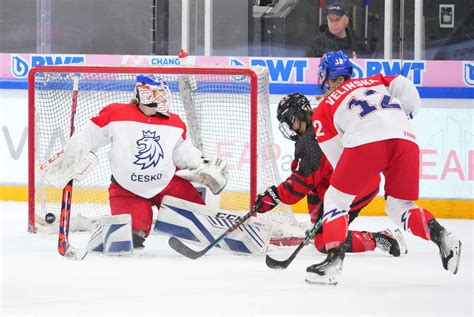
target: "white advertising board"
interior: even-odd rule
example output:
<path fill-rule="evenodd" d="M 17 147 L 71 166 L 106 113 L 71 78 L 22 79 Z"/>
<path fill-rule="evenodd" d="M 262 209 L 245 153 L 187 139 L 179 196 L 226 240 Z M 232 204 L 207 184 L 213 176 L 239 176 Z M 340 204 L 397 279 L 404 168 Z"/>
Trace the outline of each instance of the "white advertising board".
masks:
<path fill-rule="evenodd" d="M 412 122 L 416 132 L 421 152 L 420 177 L 420 196 L 426 198 L 472 199 L 474 195 L 474 131 L 473 127 L 474 109 L 474 100 L 452 100 L 448 99 L 438 100 L 425 99 L 423 108 Z M 28 148 L 27 138 L 28 112 L 26 90 L 0 90 L 0 162 L 1 166 L 0 185 L 9 185 L 13 184 L 26 185 L 28 176 L 27 167 Z M 276 120 L 276 107 L 281 96 L 273 95 L 271 99 L 272 119 L 272 124 L 279 169 L 282 177 L 289 176 L 294 147 L 293 142 L 285 139 L 280 134 Z"/>

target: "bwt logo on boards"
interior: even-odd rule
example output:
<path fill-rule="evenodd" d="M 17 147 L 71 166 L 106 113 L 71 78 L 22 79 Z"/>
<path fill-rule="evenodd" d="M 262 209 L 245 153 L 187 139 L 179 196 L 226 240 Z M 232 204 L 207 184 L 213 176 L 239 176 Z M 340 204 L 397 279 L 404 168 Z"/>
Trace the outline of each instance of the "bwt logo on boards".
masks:
<path fill-rule="evenodd" d="M 230 57 L 229 62 L 231 66 L 245 66 L 245 64 L 237 58 L 235 57 Z M 233 75 L 232 78 L 237 81 L 242 81 L 246 79 L 248 77 L 245 75 L 240 75 L 242 76 L 237 75 Z"/>
<path fill-rule="evenodd" d="M 36 66 L 53 65 L 62 65 L 81 64 L 85 63 L 85 55 L 43 55 L 34 54 L 30 55 L 30 62 L 21 57 L 20 55 L 12 54 L 12 67 L 11 71 L 13 75 L 18 78 L 22 78 L 26 77 L 28 73 L 31 68 Z"/>
<path fill-rule="evenodd" d="M 268 69 L 271 81 L 277 83 L 285 83 L 289 82 L 291 78 L 294 78 L 295 83 L 305 83 L 305 71 L 308 66 L 308 60 L 303 58 L 299 59 L 283 58 L 285 59 L 275 58 L 252 58 L 251 61 L 251 66 L 262 66 Z"/>
<path fill-rule="evenodd" d="M 370 77 L 381 73 L 387 76 L 402 75 L 411 79 L 415 85 L 422 85 L 423 81 L 423 73 L 426 67 L 425 62 L 413 61 L 383 61 L 367 60 L 364 68 L 353 62 L 353 78 Z M 267 68 L 269 72 L 271 83 L 286 83 L 291 82 L 304 84 L 306 80 L 305 77 L 306 70 L 308 69 L 308 59 L 302 58 L 251 58 L 250 61 L 251 66 L 261 66 Z M 233 56 L 229 61 L 230 65 L 235 66 L 246 66 L 243 62 Z M 311 75 L 317 77 L 317 73 Z M 474 74 L 473 79 L 474 82 Z"/>
<path fill-rule="evenodd" d="M 292 79 L 294 79 L 295 83 L 305 83 L 305 71 L 308 66 L 308 59 L 275 58 L 251 58 L 250 61 L 251 66 L 261 66 L 267 68 L 268 70 L 271 82 L 276 83 L 288 83 Z M 243 62 L 233 56 L 229 61 L 230 65 L 235 66 L 246 66 Z M 241 79 L 238 75 L 234 79 L 238 80 Z"/>
<path fill-rule="evenodd" d="M 352 78 L 363 78 L 364 76 L 364 72 L 362 68 L 363 67 L 361 67 L 353 61 L 351 61 L 353 69 L 352 76 Z"/>
<path fill-rule="evenodd" d="M 353 62 L 354 69 L 353 74 L 354 78 L 369 77 L 382 73 L 387 76 L 394 76 L 400 74 L 408 78 L 410 75 L 412 80 L 415 85 L 421 85 L 423 80 L 422 79 L 423 72 L 425 71 L 425 62 L 411 61 L 413 62 L 407 61 L 402 62 L 396 61 L 366 61 L 365 75 L 363 69 L 359 66 Z"/>
<path fill-rule="evenodd" d="M 473 64 L 469 62 L 464 62 L 464 65 L 463 70 L 464 74 L 463 79 L 466 84 L 470 86 L 474 86 L 474 64 Z"/>

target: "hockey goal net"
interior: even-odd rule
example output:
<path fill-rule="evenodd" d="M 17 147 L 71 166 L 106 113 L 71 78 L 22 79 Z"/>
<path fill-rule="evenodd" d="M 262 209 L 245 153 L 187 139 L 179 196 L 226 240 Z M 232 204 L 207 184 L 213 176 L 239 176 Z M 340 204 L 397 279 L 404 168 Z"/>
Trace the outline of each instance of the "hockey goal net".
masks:
<path fill-rule="evenodd" d="M 37 166 L 62 148 L 69 137 L 71 116 L 73 77 L 79 77 L 77 104 L 74 122 L 76 132 L 104 107 L 111 103 L 129 103 L 135 94 L 134 89 L 138 75 L 152 74 L 163 79 L 169 87 L 172 94 L 170 110 L 180 115 L 188 127 L 188 134 L 195 146 L 202 150 L 209 158 L 220 157 L 227 161 L 229 172 L 229 183 L 219 197 L 219 209 L 234 211 L 248 211 L 257 193 L 280 181 L 276 161 L 271 124 L 269 97 L 269 78 L 267 70 L 263 68 L 181 67 L 122 67 L 100 66 L 41 66 L 30 70 L 28 87 L 29 91 L 29 230 L 34 232 L 38 224 L 46 226 L 45 215 L 52 212 L 58 220 L 61 208 L 61 190 L 50 187 L 37 173 Z M 87 222 L 101 216 L 110 214 L 107 189 L 110 183 L 111 174 L 107 156 L 109 145 L 98 151 L 99 164 L 85 180 L 74 183 L 71 213 L 71 230 L 87 229 Z M 273 222 L 292 224 L 297 222 L 288 207 L 280 206 L 269 215 Z"/>

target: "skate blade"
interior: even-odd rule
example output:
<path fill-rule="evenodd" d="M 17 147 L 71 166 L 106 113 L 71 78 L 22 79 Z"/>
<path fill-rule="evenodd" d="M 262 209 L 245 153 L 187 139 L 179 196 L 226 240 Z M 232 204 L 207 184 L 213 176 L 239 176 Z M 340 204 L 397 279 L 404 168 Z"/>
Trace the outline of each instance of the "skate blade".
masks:
<path fill-rule="evenodd" d="M 447 265 L 447 269 L 454 274 L 457 274 L 459 266 L 461 253 L 461 249 L 462 245 L 461 241 L 457 240 L 457 244 L 458 244 L 454 249 L 452 258 L 448 260 Z"/>
<path fill-rule="evenodd" d="M 400 255 L 405 255 L 408 253 L 407 246 L 402 233 L 401 233 L 400 229 L 395 229 L 393 233 L 393 234 L 395 238 L 399 244 L 400 251 Z"/>
<path fill-rule="evenodd" d="M 320 276 L 316 274 L 311 274 L 306 277 L 305 280 L 308 284 L 314 285 L 335 286 L 339 283 L 336 276 Z"/>
<path fill-rule="evenodd" d="M 68 258 L 68 259 L 76 261 L 80 261 L 84 259 L 88 253 L 88 250 L 86 249 L 79 249 L 71 247 L 69 247 L 64 255 L 64 257 Z"/>

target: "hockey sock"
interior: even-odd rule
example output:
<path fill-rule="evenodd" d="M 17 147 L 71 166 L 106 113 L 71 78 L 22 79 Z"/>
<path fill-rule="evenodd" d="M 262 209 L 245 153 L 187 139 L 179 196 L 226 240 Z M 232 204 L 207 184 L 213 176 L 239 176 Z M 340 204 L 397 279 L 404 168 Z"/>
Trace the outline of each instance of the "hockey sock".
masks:
<path fill-rule="evenodd" d="M 355 253 L 363 252 L 372 251 L 377 247 L 370 232 L 360 231 L 348 231 L 348 235 L 345 242 L 346 244 L 346 252 Z M 315 246 L 318 250 L 323 253 L 327 253 L 324 243 L 322 234 L 317 234 L 315 238 Z"/>
<path fill-rule="evenodd" d="M 327 253 L 327 250 L 325 249 L 323 237 L 322 231 L 321 233 L 316 234 L 314 241 L 315 246 L 318 251 L 322 253 Z"/>
<path fill-rule="evenodd" d="M 432 219 L 434 219 L 434 217 L 430 212 L 425 209 L 421 208 L 417 208 L 415 209 L 411 209 L 403 213 L 401 218 L 404 230 L 409 231 L 416 236 L 420 237 L 426 240 L 431 240 L 430 229 L 428 226 L 428 222 Z"/>
<path fill-rule="evenodd" d="M 358 253 L 359 252 L 373 251 L 376 247 L 376 244 L 370 232 L 362 231 L 349 231 L 350 236 L 351 234 L 352 240 L 351 249 L 345 250 L 348 252 Z"/>
<path fill-rule="evenodd" d="M 347 214 L 328 222 L 323 222 L 323 238 L 325 249 L 328 250 L 337 247 L 346 240 L 347 235 L 348 231 L 348 216 Z"/>

